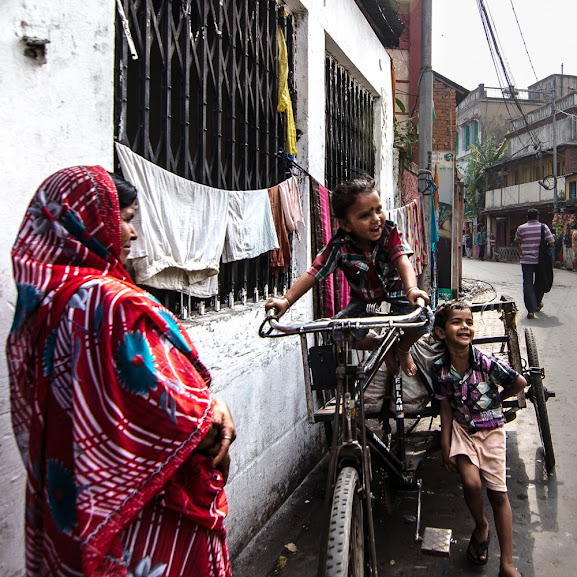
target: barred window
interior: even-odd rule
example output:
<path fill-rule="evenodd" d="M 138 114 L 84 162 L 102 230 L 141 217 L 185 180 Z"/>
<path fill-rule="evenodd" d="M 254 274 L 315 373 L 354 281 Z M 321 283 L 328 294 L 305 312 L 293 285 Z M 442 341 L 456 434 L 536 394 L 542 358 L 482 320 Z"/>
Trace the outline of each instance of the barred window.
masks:
<path fill-rule="evenodd" d="M 374 100 L 371 94 L 355 80 L 343 66 L 327 55 L 325 63 L 326 101 L 326 150 L 325 167 L 327 188 L 332 189 L 341 182 L 366 174 L 374 175 L 375 165 L 374 120 Z"/>
<path fill-rule="evenodd" d="M 121 0 L 126 18 L 125 23 L 117 11 L 115 95 L 115 138 L 149 161 L 180 176 L 212 187 L 229 190 L 250 190 L 267 188 L 287 178 L 287 166 L 277 154 L 285 142 L 284 116 L 277 112 L 277 28 L 283 29 L 289 53 L 289 67 L 292 72 L 292 22 L 290 17 L 280 11 L 275 0 Z M 271 274 L 266 253 L 254 259 L 220 265 L 218 297 L 205 302 L 168 291 L 153 291 L 171 310 L 184 314 L 184 308 L 203 311 L 205 306 L 222 307 L 259 299 L 266 293 L 284 289 L 290 277 L 287 273 L 276 276 Z M 128 24 L 138 58 L 134 60 L 124 25 Z"/>

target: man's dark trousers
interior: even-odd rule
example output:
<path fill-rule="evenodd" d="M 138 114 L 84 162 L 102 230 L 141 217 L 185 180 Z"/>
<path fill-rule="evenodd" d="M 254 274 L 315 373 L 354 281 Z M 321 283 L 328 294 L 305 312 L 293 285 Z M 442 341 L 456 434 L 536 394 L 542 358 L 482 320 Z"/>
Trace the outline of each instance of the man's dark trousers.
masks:
<path fill-rule="evenodd" d="M 485 253 L 485 244 L 479 244 L 479 260 L 484 261 Z"/>
<path fill-rule="evenodd" d="M 525 307 L 529 313 L 534 313 L 538 311 L 540 305 L 541 305 L 544 294 L 543 290 L 538 290 L 536 286 L 539 264 L 522 264 L 523 284 L 523 292 Z"/>

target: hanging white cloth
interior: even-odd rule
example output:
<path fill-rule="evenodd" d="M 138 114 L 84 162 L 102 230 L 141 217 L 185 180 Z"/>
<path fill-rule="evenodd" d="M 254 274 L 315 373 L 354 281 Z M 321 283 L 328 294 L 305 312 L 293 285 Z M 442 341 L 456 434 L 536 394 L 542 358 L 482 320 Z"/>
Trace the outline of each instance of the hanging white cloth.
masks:
<path fill-rule="evenodd" d="M 137 155 L 125 146 L 117 143 L 116 147 L 124 177 L 139 190 L 137 216 L 133 221 L 139 237 L 132 245 L 129 257 L 137 283 L 166 290 L 176 290 L 202 298 L 217 294 L 217 278 L 226 235 L 230 193 L 190 181 L 165 170 Z"/>
<path fill-rule="evenodd" d="M 253 258 L 265 252 L 279 248 L 278 239 L 273 219 L 269 196 L 267 188 L 262 190 L 242 191 L 230 191 L 227 221 L 227 231 L 224 250 L 222 257 L 223 263 Z"/>
<path fill-rule="evenodd" d="M 129 259 L 137 283 L 156 288 L 183 292 L 199 298 L 207 298 L 217 294 L 220 261 L 227 262 L 253 258 L 267 251 L 279 248 L 267 189 L 248 191 L 227 191 L 206 186 L 183 178 L 163 169 L 141 157 L 122 144 L 115 143 L 124 177 L 139 190 L 137 215 L 133 222 L 140 238 L 132 243 Z"/>

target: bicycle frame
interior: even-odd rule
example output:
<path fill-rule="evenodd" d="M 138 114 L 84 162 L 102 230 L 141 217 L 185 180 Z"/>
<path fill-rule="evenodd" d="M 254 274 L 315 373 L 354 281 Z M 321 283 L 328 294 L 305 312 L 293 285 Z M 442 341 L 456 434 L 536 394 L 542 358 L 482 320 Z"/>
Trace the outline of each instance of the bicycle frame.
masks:
<path fill-rule="evenodd" d="M 404 423 L 404 414 L 402 396 L 402 383 L 400 375 L 395 377 L 395 407 L 397 430 L 396 455 L 372 432 L 365 422 L 364 391 L 384 361 L 385 356 L 396 344 L 402 334 L 403 328 L 424 326 L 427 322 L 417 320 L 421 313 L 421 306 L 407 315 L 321 320 L 295 325 L 281 325 L 276 317 L 268 316 L 259 329 L 259 336 L 273 338 L 299 334 L 306 346 L 305 334 L 340 331 L 344 338 L 335 343 L 336 375 L 335 404 L 332 419 L 333 426 L 325 508 L 325 517 L 321 553 L 319 559 L 319 574 L 323 577 L 328 545 L 328 523 L 333 494 L 339 473 L 346 466 L 352 466 L 358 471 L 361 485 L 365 530 L 365 548 L 369 553 L 370 574 L 377 577 L 377 566 L 370 486 L 371 480 L 370 447 L 380 455 L 387 469 L 398 478 L 404 489 L 417 488 L 417 481 L 406 475 Z M 376 329 L 386 329 L 383 339 L 363 362 L 353 362 L 353 344 L 352 331 L 361 327 Z"/>

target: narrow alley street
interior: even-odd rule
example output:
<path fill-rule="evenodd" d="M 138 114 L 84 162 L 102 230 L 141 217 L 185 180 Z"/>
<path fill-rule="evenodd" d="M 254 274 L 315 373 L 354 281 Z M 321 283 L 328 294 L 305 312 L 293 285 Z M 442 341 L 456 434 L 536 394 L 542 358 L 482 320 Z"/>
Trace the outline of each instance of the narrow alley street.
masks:
<path fill-rule="evenodd" d="M 514 299 L 519 309 L 517 324 L 522 358 L 526 359 L 524 329 L 530 326 L 536 339 L 540 362 L 545 370 L 545 386 L 557 394 L 547 404 L 557 465 L 554 476 L 547 477 L 544 471 L 538 428 L 532 403 L 518 413 L 517 419 L 507 425 L 508 451 L 508 489 L 513 512 L 515 562 L 525 577 L 574 577 L 577 565 L 577 444 L 577 428 L 573 425 L 577 412 L 577 389 L 575 385 L 575 328 L 577 321 L 577 272 L 556 270 L 553 290 L 545 296 L 543 310 L 535 320 L 527 320 L 522 297 L 521 265 L 464 259 L 463 274 L 466 286 L 475 280 L 487 289 L 472 300 L 484 302 L 506 295 Z M 493 533 L 488 565 L 476 568 L 467 562 L 465 553 L 472 527 L 457 477 L 441 469 L 439 452 L 435 452 L 422 463 L 419 476 L 423 479 L 423 496 L 421 533 L 426 526 L 452 529 L 453 540 L 449 557 L 424 554 L 415 540 L 416 493 L 397 493 L 392 514 L 388 515 L 378 507 L 374 514 L 380 576 L 400 577 L 498 575 L 499 549 L 489 509 L 488 513 Z M 234 577 L 314 577 L 317 572 L 317 552 L 321 529 L 326 467 L 325 458 L 270 523 L 254 539 L 233 563 Z"/>

